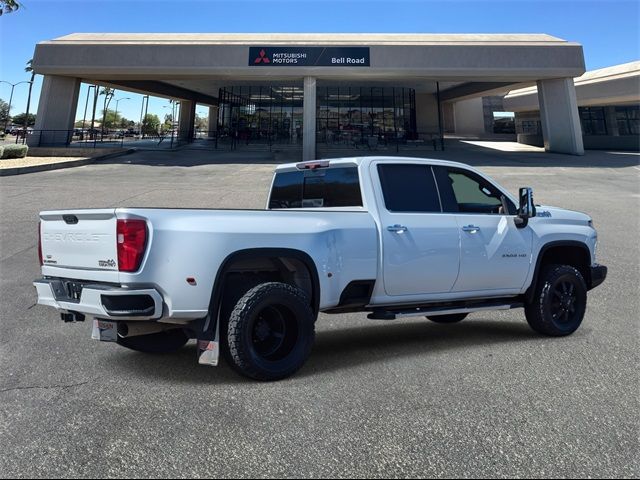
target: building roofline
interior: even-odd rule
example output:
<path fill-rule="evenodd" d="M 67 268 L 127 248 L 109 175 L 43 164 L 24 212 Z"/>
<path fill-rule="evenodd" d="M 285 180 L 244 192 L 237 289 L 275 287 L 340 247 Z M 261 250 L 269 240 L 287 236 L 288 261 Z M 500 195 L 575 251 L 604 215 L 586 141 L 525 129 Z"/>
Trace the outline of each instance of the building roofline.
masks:
<path fill-rule="evenodd" d="M 626 63 L 585 72 L 582 76 L 574 78 L 574 84 L 576 87 L 593 83 L 598 83 L 630 77 L 636 76 L 640 77 L 640 60 Z M 537 93 L 537 86 L 509 91 L 505 98 L 510 98 Z"/>
<path fill-rule="evenodd" d="M 73 33 L 40 43 L 46 44 L 214 44 L 237 45 L 267 44 L 272 45 L 289 45 L 293 43 L 297 45 L 417 45 L 538 45 L 561 46 L 578 44 L 545 34 L 436 34 L 414 33 Z"/>

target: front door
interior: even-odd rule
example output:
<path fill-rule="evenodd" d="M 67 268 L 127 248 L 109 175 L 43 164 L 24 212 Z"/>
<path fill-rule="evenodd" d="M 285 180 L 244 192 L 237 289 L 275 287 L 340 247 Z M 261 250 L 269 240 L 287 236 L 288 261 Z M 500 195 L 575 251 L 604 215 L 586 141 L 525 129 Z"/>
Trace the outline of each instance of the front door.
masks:
<path fill-rule="evenodd" d="M 532 242 L 532 233 L 530 227 L 517 228 L 514 221 L 516 210 L 515 205 L 505 197 L 506 212 L 501 198 L 503 194 L 497 187 L 484 178 L 468 170 L 446 167 L 434 167 L 443 204 L 443 210 L 454 213 L 461 238 L 460 272 L 453 288 L 453 292 L 468 292 L 492 290 L 521 290 L 530 270 Z"/>
<path fill-rule="evenodd" d="M 385 163 L 373 162 L 371 173 L 374 183 L 380 183 L 376 193 L 381 223 L 381 232 L 384 287 L 387 295 L 393 296 L 416 295 L 449 292 L 456 281 L 459 265 L 459 241 L 460 235 L 455 216 L 451 214 L 443 214 L 431 166 L 420 163 Z"/>

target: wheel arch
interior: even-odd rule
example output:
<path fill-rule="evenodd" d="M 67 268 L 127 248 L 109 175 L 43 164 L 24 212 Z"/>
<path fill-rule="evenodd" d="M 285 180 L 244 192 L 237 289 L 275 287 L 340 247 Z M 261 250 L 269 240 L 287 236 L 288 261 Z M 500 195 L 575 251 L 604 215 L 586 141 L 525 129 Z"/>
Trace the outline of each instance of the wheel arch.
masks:
<path fill-rule="evenodd" d="M 251 268 L 253 264 L 256 272 L 260 271 L 260 263 L 269 263 L 274 269 L 281 270 L 287 267 L 286 263 L 290 263 L 295 267 L 302 265 L 308 275 L 309 284 L 308 288 L 304 288 L 310 296 L 312 310 L 316 315 L 319 311 L 320 297 L 320 287 L 318 271 L 314 261 L 307 253 L 300 250 L 285 248 L 250 248 L 236 251 L 228 255 L 221 264 L 216 274 L 212 289 L 209 312 L 215 312 L 216 320 L 220 309 L 224 288 L 225 277 L 239 268 Z M 297 286 L 296 282 L 288 281 L 284 283 L 287 283 Z"/>
<path fill-rule="evenodd" d="M 533 277 L 531 283 L 525 293 L 525 297 L 528 302 L 532 302 L 535 290 L 542 267 L 547 264 L 556 263 L 570 265 L 578 269 L 584 278 L 588 288 L 591 288 L 591 274 L 590 270 L 591 260 L 591 253 L 586 243 L 575 240 L 560 240 L 546 243 L 540 249 L 536 260 L 536 264 Z"/>

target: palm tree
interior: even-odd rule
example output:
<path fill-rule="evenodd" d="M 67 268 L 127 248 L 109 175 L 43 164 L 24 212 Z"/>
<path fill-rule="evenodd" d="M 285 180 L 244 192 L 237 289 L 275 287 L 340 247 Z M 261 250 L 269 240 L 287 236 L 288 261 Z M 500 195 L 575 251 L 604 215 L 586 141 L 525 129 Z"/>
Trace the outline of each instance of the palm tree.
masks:
<path fill-rule="evenodd" d="M 22 5 L 15 0 L 0 0 L 0 16 L 4 13 L 10 13 L 16 11 Z"/>
<path fill-rule="evenodd" d="M 24 131 L 27 132 L 29 115 L 29 111 L 32 91 L 32 89 L 35 77 L 35 73 L 33 69 L 32 62 L 33 64 L 33 59 L 31 59 L 26 63 L 25 72 L 31 73 L 31 77 L 29 85 L 28 98 L 26 109 Z M 24 138 L 26 139 L 26 133 Z"/>
<path fill-rule="evenodd" d="M 101 128 L 103 136 L 104 134 L 104 129 L 106 121 L 106 116 L 109 104 L 111 100 L 115 94 L 115 89 L 107 87 L 105 87 L 100 91 L 100 95 L 105 95 L 104 103 L 103 118 Z"/>

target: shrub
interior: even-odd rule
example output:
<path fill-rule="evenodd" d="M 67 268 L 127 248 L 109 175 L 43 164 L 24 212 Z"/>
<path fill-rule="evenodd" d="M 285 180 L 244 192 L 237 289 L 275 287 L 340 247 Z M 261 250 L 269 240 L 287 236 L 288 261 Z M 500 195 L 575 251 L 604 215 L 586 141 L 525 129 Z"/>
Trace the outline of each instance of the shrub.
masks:
<path fill-rule="evenodd" d="M 0 158 L 5 159 L 18 158 L 22 158 L 26 157 L 28 150 L 28 145 L 18 145 L 12 144 L 14 145 L 6 145 L 4 146 L 2 154 Z"/>

